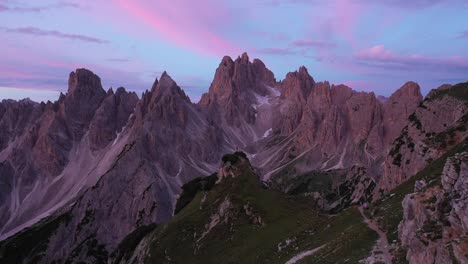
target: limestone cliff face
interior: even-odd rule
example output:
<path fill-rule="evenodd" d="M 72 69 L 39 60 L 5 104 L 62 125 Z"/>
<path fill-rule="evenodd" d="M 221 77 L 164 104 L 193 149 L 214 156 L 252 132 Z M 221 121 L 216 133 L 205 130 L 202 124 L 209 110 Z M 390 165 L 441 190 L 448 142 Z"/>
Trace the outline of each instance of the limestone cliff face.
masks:
<path fill-rule="evenodd" d="M 0 215 L 4 216 L 0 222 L 0 235 L 17 232 L 31 221 L 37 221 L 70 201 L 82 190 L 94 185 L 102 170 L 107 170 L 108 162 L 100 162 L 105 155 L 103 150 L 110 144 L 131 113 L 137 101 L 136 96 L 128 93 L 122 88 L 115 94 L 108 94 L 103 90 L 98 76 L 86 69 L 79 69 L 70 74 L 68 91 L 66 95 L 61 94 L 59 100 L 54 103 L 49 102 L 39 104 L 24 100 L 19 102 L 5 101 L 1 103 L 1 115 L 0 126 L 5 126 L 0 142 L 3 147 L 0 152 L 0 163 L 3 170 L 2 177 L 8 184 L 2 187 L 3 191 L 0 206 Z M 100 163 L 99 169 L 93 169 Z M 6 141 L 9 145 L 2 145 Z"/>
<path fill-rule="evenodd" d="M 444 93 L 439 95 L 429 95 L 416 109 L 408 118 L 408 123 L 403 129 L 398 137 L 393 143 L 392 148 L 385 160 L 383 176 L 376 191 L 381 192 L 389 191 L 408 179 L 422 169 L 433 160 L 439 157 L 452 147 L 462 141 L 467 135 L 466 129 L 467 125 L 466 115 L 468 110 L 468 107 L 463 99 L 449 95 Z M 454 91 L 465 88 L 454 87 L 447 91 Z"/>
<path fill-rule="evenodd" d="M 427 183 L 419 183 L 415 193 L 410 194 L 405 197 L 403 204 L 404 219 L 399 226 L 399 237 L 403 245 L 407 251 L 406 259 L 411 263 L 455 263 L 468 263 L 468 239 L 466 235 L 468 231 L 468 195 L 467 191 L 468 185 L 468 153 L 464 152 L 448 159 L 445 165 L 441 178 L 441 183 L 431 187 L 426 187 Z"/>
<path fill-rule="evenodd" d="M 267 173 L 267 178 L 277 174 L 281 174 L 282 167 L 294 166 L 303 172 L 307 170 L 329 170 L 349 168 L 356 165 L 369 168 L 369 175 L 377 182 L 382 172 L 381 164 L 388 152 L 397 135 L 408 122 L 407 118 L 418 106 L 422 98 L 418 85 L 414 83 L 407 83 L 393 94 L 385 103 L 378 99 L 373 93 L 357 92 L 344 85 L 331 86 L 328 82 L 314 83 L 312 79 L 304 68 L 298 72 L 287 75 L 295 81 L 286 79 L 281 85 L 288 84 L 282 95 L 285 99 L 280 103 L 281 114 L 277 116 L 272 141 L 277 141 L 285 137 L 279 144 L 272 144 L 271 149 L 265 148 L 263 152 L 275 154 L 268 163 L 262 163 L 265 169 L 272 173 Z M 260 154 L 258 159 L 263 159 L 270 154 Z M 289 101 L 288 97 L 295 98 Z"/>
<path fill-rule="evenodd" d="M 275 80 L 271 71 L 266 68 L 262 61 L 256 59 L 252 62 L 249 61 L 249 56 L 245 53 L 234 61 L 229 57 L 224 57 L 216 71 L 213 81 L 210 87 L 209 92 L 203 95 L 199 103 L 200 106 L 214 116 L 220 111 L 217 121 L 224 121 L 229 125 L 237 127 L 241 126 L 243 122 L 250 124 L 255 123 L 256 118 L 255 114 L 256 112 L 253 106 L 256 103 L 255 94 L 263 96 L 267 95 L 269 91 L 267 87 L 275 85 Z"/>
<path fill-rule="evenodd" d="M 83 260 L 98 262 L 108 257 L 122 239 L 137 228 L 148 224 L 166 222 L 171 216 L 182 184 L 192 179 L 213 172 L 217 163 L 211 162 L 218 158 L 221 152 L 216 140 L 213 141 L 212 128 L 186 95 L 167 73 L 163 73 L 160 79 L 156 81 L 151 91 L 145 93 L 137 105 L 134 114 L 128 121 L 127 126 L 120 131 L 119 137 L 112 149 L 118 152 L 111 166 L 100 178 L 96 185 L 86 191 L 75 203 L 70 211 L 71 218 L 68 223 L 60 225 L 50 240 L 44 263 L 66 259 L 72 262 Z M 92 253 L 94 248 L 96 244 L 104 252 L 102 256 L 97 256 Z"/>
<path fill-rule="evenodd" d="M 114 94 L 111 88 L 106 97 L 96 111 L 95 116 L 90 124 L 89 133 L 89 140 L 92 149 L 100 149 L 106 146 L 116 138 L 119 132 L 123 129 L 127 122 L 128 117 L 132 114 L 139 99 L 137 95 L 133 92 L 129 93 L 123 87 L 119 87 Z"/>

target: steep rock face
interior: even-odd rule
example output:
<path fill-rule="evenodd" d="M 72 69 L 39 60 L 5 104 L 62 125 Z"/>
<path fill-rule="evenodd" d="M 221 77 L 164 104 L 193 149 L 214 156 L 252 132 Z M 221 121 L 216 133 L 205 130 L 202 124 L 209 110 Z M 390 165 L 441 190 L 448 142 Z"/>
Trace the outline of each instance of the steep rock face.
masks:
<path fill-rule="evenodd" d="M 137 106 L 134 114 L 114 145 L 120 151 L 112 165 L 93 188 L 87 190 L 74 205 L 70 212 L 72 216 L 68 223 L 60 225 L 50 241 L 46 256 L 42 261 L 46 263 L 54 260 L 59 262 L 94 261 L 104 261 L 125 236 L 137 228 L 148 224 L 165 222 L 171 217 L 174 210 L 176 198 L 182 184 L 196 177 L 209 174 L 215 168 L 213 162 L 220 154 L 222 147 L 212 140 L 211 127 L 185 94 L 170 77 L 164 72 L 159 81 L 156 81 L 151 91 L 144 94 Z M 101 251 L 100 255 L 93 254 L 97 244 Z"/>
<path fill-rule="evenodd" d="M 465 86 L 455 86 L 435 95 L 429 95 L 417 108 L 409 117 L 407 126 L 400 132 L 400 136 L 396 139 L 385 161 L 383 176 L 376 190 L 381 194 L 390 190 L 402 183 L 422 169 L 429 163 L 463 140 L 467 135 L 467 119 L 466 114 L 468 110 L 468 106 L 462 97 L 450 95 L 455 92 L 464 90 Z"/>
<path fill-rule="evenodd" d="M 89 137 L 90 144 L 92 149 L 101 149 L 114 140 L 117 136 L 118 132 L 120 132 L 126 124 L 128 117 L 132 114 L 139 99 L 135 93 L 128 93 L 123 87 L 119 87 L 114 94 L 112 90 L 110 90 L 107 97 L 103 100 L 101 105 L 96 111 L 95 116 L 90 124 Z"/>
<path fill-rule="evenodd" d="M 68 93 L 60 107 L 59 113 L 63 116 L 60 116 L 67 122 L 67 126 L 71 135 L 72 135 L 74 139 L 81 139 L 90 122 L 99 106 L 106 95 L 106 94 L 102 87 L 100 78 L 89 70 L 83 69 L 78 69 L 74 72 L 70 73 L 68 84 Z"/>
<path fill-rule="evenodd" d="M 306 68 L 303 66 L 297 71 L 288 73 L 285 79 L 281 83 L 281 94 L 280 98 L 284 100 L 281 106 L 280 111 L 281 117 L 276 120 L 277 121 L 275 129 L 286 135 L 292 133 L 297 127 L 302 119 L 303 109 L 306 103 L 308 97 L 315 83 L 313 79 L 309 74 Z"/>
<path fill-rule="evenodd" d="M 468 153 L 464 152 L 447 159 L 442 175 L 441 183 L 433 187 L 426 187 L 426 183 L 420 183 L 415 193 L 407 195 L 403 201 L 403 207 L 404 217 L 399 226 L 399 237 L 403 245 L 407 251 L 406 259 L 411 263 L 468 263 L 468 239 L 466 235 L 468 231 L 468 197 L 467 193 L 468 183 Z"/>
<path fill-rule="evenodd" d="M 400 134 L 402 128 L 406 125 L 407 121 L 405 118 L 409 117 L 416 109 L 418 105 L 422 102 L 423 98 L 421 94 L 419 84 L 412 82 L 407 82 L 387 99 L 384 106 L 385 110 L 385 115 L 384 132 L 385 130 L 384 139 L 386 145 L 391 144 L 394 139 Z"/>
<path fill-rule="evenodd" d="M 112 108 L 107 107 L 113 97 L 125 97 L 126 93 L 122 89 L 118 94 L 109 97 L 107 102 L 103 104 L 106 94 L 100 83 L 100 79 L 93 73 L 85 69 L 79 69 L 70 74 L 69 89 L 66 95 L 62 94 L 57 102 L 53 103 L 32 104 L 33 108 L 27 124 L 21 125 L 24 117 L 17 115 L 16 126 L 11 118 L 6 117 L 14 107 L 4 112 L 2 120 L 9 120 L 9 127 L 18 131 L 13 142 L 11 137 L 9 147 L 0 151 L 0 162 L 5 169 L 1 180 L 8 183 L 0 201 L 0 212 L 4 217 L 0 223 L 0 237 L 7 236 L 40 219 L 72 200 L 79 192 L 88 187 L 94 185 L 101 172 L 109 169 L 112 152 L 99 151 L 94 154 L 90 152 L 101 149 L 105 146 L 99 137 L 104 136 L 104 132 L 115 135 L 117 126 L 111 127 L 106 131 L 98 130 L 99 122 L 110 119 L 116 115 L 124 123 L 136 103 L 135 99 L 125 102 L 126 108 L 123 112 L 120 107 Z M 23 106 L 25 112 L 31 107 Z"/>
<path fill-rule="evenodd" d="M 230 143 L 232 148 L 236 146 L 245 146 L 252 142 L 265 132 L 265 126 L 262 120 L 269 119 L 262 116 L 260 106 L 265 103 L 268 103 L 270 97 L 274 95 L 276 82 L 272 72 L 268 70 L 262 61 L 256 59 L 252 62 L 249 61 L 249 56 L 245 53 L 234 61 L 229 57 L 224 57 L 216 71 L 214 79 L 209 89 L 209 92 L 203 95 L 198 105 L 209 119 L 223 129 L 228 138 L 233 139 Z"/>
<path fill-rule="evenodd" d="M 401 130 L 407 121 L 393 121 L 389 130 L 389 117 L 398 115 L 401 120 L 402 113 L 396 113 L 400 109 L 390 105 L 398 98 L 402 98 L 400 104 L 409 111 L 416 108 L 421 97 L 419 90 L 419 86 L 407 84 L 398 90 L 388 101 L 384 103 L 377 99 L 373 93 L 357 92 L 343 85 L 332 86 L 328 82 L 320 83 L 313 83 L 311 78 L 300 78 L 310 85 L 300 85 L 300 81 L 284 81 L 283 83 L 296 83 L 296 94 L 290 91 L 286 93 L 296 98 L 293 108 L 296 111 L 289 111 L 290 115 L 280 116 L 277 120 L 278 126 L 273 128 L 274 134 L 267 139 L 267 145 L 260 154 L 254 158 L 254 164 L 261 160 L 261 166 L 265 171 L 267 179 L 276 174 L 281 174 L 284 170 L 293 167 L 300 173 L 312 170 L 331 170 L 351 168 L 353 166 L 359 166 L 368 168 L 368 174 L 377 182 L 382 172 L 381 164 L 387 154 L 394 131 Z M 283 107 L 288 104 L 286 100 L 280 104 Z M 302 100 L 304 94 L 308 95 L 306 101 Z M 270 156 L 267 163 L 265 163 L 266 156 Z M 307 74 L 306 70 L 302 69 L 302 74 Z M 296 76 L 300 73 L 295 73 L 288 76 Z M 302 87 L 309 87 L 306 89 L 299 89 Z"/>
<path fill-rule="evenodd" d="M 9 143 L 15 140 L 15 137 L 24 133 L 25 128 L 39 116 L 43 109 L 40 104 L 31 101 L 27 99 L 24 99 L 20 101 L 7 100 L 3 100 L 0 104 L 0 151 L 7 147 Z"/>

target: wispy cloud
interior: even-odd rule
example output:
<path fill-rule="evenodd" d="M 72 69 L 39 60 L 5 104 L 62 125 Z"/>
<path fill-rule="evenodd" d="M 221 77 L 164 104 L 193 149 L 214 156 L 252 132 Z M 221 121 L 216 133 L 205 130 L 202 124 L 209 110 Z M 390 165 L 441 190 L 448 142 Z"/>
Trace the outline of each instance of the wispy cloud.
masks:
<path fill-rule="evenodd" d="M 293 46 L 298 47 L 317 47 L 322 48 L 329 47 L 333 47 L 337 44 L 331 42 L 319 40 L 305 39 L 298 39 L 292 43 Z"/>
<path fill-rule="evenodd" d="M 30 27 L 10 28 L 0 27 L 0 29 L 6 32 L 23 34 L 37 36 L 48 36 L 66 39 L 77 40 L 87 42 L 101 44 L 105 44 L 109 42 L 106 40 L 79 34 L 74 34 L 61 32 L 56 30 L 46 30 L 34 27 Z"/>
<path fill-rule="evenodd" d="M 448 56 L 440 57 L 418 54 L 401 55 L 386 49 L 384 45 L 378 45 L 364 50 L 360 51 L 355 54 L 355 58 L 360 62 L 370 66 L 375 67 L 398 69 L 418 69 L 437 68 L 447 70 L 447 69 L 468 71 L 468 60 L 461 56 Z"/>
<path fill-rule="evenodd" d="M 468 30 L 464 31 L 460 33 L 458 38 L 468 38 Z"/>
<path fill-rule="evenodd" d="M 128 58 L 110 58 L 108 59 L 107 60 L 107 61 L 111 62 L 115 62 L 124 63 L 129 62 L 132 60 Z"/>
<path fill-rule="evenodd" d="M 390 6 L 399 8 L 410 9 L 416 9 L 425 8 L 440 4 L 445 4 L 461 6 L 466 6 L 466 3 L 467 4 L 465 0 L 413 0 L 409 1 L 405 0 L 383 0 L 379 1 L 369 0 L 361 0 L 359 1 L 365 4 L 378 4 Z"/>
<path fill-rule="evenodd" d="M 25 13 L 29 12 L 38 13 L 46 11 L 55 9 L 68 8 L 73 8 L 77 9 L 81 8 L 81 6 L 75 3 L 69 2 L 60 2 L 55 4 L 36 6 L 11 6 L 1 5 L 0 3 L 0 12 L 14 12 Z"/>
<path fill-rule="evenodd" d="M 297 51 L 287 48 L 263 48 L 261 49 L 256 49 L 255 51 L 261 54 L 278 55 L 293 55 L 298 53 Z"/>
<path fill-rule="evenodd" d="M 223 1 L 209 0 L 190 1 L 174 0 L 148 1 L 150 0 L 137 1 L 123 0 L 113 0 L 117 7 L 129 15 L 131 19 L 147 26 L 160 34 L 180 47 L 188 48 L 196 51 L 213 55 L 220 56 L 227 54 L 238 54 L 241 50 L 232 41 L 226 38 L 223 34 L 231 24 L 238 23 L 238 18 L 234 16 Z"/>

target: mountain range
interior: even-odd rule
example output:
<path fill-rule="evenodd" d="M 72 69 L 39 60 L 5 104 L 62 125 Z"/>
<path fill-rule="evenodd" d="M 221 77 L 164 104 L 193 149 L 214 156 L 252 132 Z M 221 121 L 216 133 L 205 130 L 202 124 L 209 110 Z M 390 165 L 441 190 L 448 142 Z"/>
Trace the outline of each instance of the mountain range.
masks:
<path fill-rule="evenodd" d="M 303 65 L 279 82 L 260 59 L 250 60 L 245 52 L 234 60 L 227 56 L 222 59 L 209 90 L 195 104 L 165 71 L 140 98 L 122 87 L 105 91 L 98 76 L 87 69 L 78 69 L 70 73 L 67 92 L 54 102 L 38 103 L 26 99 L 18 101 L 4 100 L 0 103 L 0 263 L 352 263 L 468 263 L 468 83 L 442 85 L 423 97 L 416 82 L 407 82 L 386 99 L 369 92 L 358 92 L 346 86 L 315 81 Z"/>

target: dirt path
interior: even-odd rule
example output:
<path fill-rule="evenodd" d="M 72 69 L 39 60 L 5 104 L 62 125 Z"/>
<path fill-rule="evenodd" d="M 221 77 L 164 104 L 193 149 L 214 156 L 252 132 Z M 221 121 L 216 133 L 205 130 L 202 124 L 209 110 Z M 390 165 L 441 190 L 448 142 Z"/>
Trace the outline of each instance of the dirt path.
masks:
<path fill-rule="evenodd" d="M 367 224 L 369 228 L 375 231 L 379 236 L 379 240 L 378 240 L 376 245 L 373 250 L 373 255 L 377 258 L 376 254 L 374 255 L 374 253 L 379 251 L 383 253 L 379 254 L 378 253 L 378 258 L 381 258 L 380 262 L 381 261 L 382 261 L 387 264 L 392 264 L 392 256 L 389 250 L 390 247 L 388 241 L 387 237 L 385 232 L 382 231 L 374 220 L 368 219 L 363 210 L 362 207 L 357 207 L 360 212 L 363 218 L 365 223 Z"/>
<path fill-rule="evenodd" d="M 294 264 L 301 260 L 302 259 L 308 256 L 310 256 L 314 254 L 323 248 L 326 244 L 311 250 L 302 252 L 297 255 L 293 257 L 284 264 Z"/>

